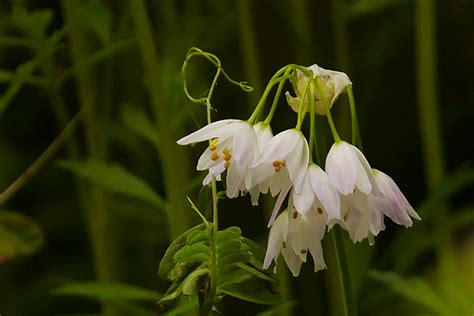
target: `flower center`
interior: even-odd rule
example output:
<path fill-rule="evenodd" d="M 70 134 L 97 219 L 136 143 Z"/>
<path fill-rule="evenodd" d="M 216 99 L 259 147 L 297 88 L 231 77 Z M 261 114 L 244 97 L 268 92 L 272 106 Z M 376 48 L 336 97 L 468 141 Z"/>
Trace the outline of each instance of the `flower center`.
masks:
<path fill-rule="evenodd" d="M 276 160 L 274 161 L 273 161 L 272 165 L 275 171 L 275 172 L 279 172 L 281 169 L 281 168 L 286 166 L 286 161 L 284 160 Z"/>

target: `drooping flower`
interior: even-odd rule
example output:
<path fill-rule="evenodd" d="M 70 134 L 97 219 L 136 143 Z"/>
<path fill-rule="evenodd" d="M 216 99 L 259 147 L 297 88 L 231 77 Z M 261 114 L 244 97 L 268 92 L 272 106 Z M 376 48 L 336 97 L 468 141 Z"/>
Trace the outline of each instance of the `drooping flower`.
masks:
<path fill-rule="evenodd" d="M 249 176 L 248 169 L 254 158 L 255 150 L 257 147 L 257 138 L 254 129 L 248 122 L 234 119 L 228 119 L 214 122 L 178 140 L 177 144 L 184 145 L 205 141 L 209 141 L 209 145 L 199 159 L 197 166 L 197 170 L 209 170 L 209 175 L 204 179 L 203 183 L 209 183 L 213 176 L 219 179 L 222 172 L 227 170 L 226 185 L 226 193 L 229 198 L 233 198 L 238 196 L 239 190 L 245 187 L 245 183 L 250 183 L 250 180 L 245 181 L 245 177 Z"/>
<path fill-rule="evenodd" d="M 399 188 L 392 178 L 380 171 L 375 169 L 372 169 L 379 194 L 378 195 L 379 201 L 378 206 L 384 214 L 397 224 L 407 227 L 412 226 L 412 221 L 410 217 L 420 220 L 422 220 L 400 190 Z"/>
<path fill-rule="evenodd" d="M 333 144 L 327 156 L 325 169 L 333 186 L 343 195 L 351 194 L 358 190 L 365 194 L 369 194 L 373 188 L 372 183 L 374 183 L 373 176 L 370 166 L 368 162 L 360 150 L 356 147 L 344 141 L 338 141 Z"/>
<path fill-rule="evenodd" d="M 326 161 L 326 172 L 333 186 L 341 195 L 341 204 L 342 220 L 330 221 L 329 228 L 337 222 L 348 231 L 353 242 L 359 242 L 366 238 L 372 243 L 371 239 L 384 229 L 383 214 L 379 208 L 375 197 L 378 192 L 373 174 L 370 165 L 362 153 L 358 148 L 343 141 L 339 141 L 334 143 L 329 152 Z"/>
<path fill-rule="evenodd" d="M 292 194 L 292 201 L 297 211 L 303 214 L 312 209 L 316 210 L 320 213 L 325 212 L 328 216 L 329 219 L 341 219 L 340 202 L 340 195 L 334 188 L 330 182 L 328 175 L 318 166 L 312 163 L 308 167 L 305 176 L 302 189 L 300 193 L 293 191 Z"/>
<path fill-rule="evenodd" d="M 263 268 L 267 269 L 273 260 L 276 262 L 279 254 L 282 253 L 286 263 L 292 273 L 295 277 L 299 275 L 302 263 L 307 261 L 308 250 L 313 258 L 315 272 L 326 268 L 321 241 L 324 236 L 327 218 L 327 215 L 316 210 L 312 210 L 303 214 L 298 213 L 290 203 L 288 209 L 284 211 L 277 217 L 274 224 L 271 228 L 269 238 L 266 256 L 264 262 Z"/>
<path fill-rule="evenodd" d="M 302 189 L 304 177 L 309 160 L 309 150 L 307 141 L 301 131 L 294 129 L 289 129 L 278 134 L 271 139 L 264 148 L 260 158 L 256 162 L 251 170 L 252 178 L 252 187 L 258 185 L 267 181 L 272 196 L 279 194 L 269 225 L 271 225 L 286 196 L 292 187 L 299 193 Z"/>
<path fill-rule="evenodd" d="M 253 126 L 256 134 L 257 140 L 257 149 L 254 158 L 253 165 L 258 163 L 258 161 L 263 154 L 265 149 L 267 145 L 273 137 L 273 133 L 270 125 L 266 124 L 261 121 Z M 251 202 L 254 206 L 258 205 L 258 200 L 261 193 L 265 194 L 268 192 L 270 185 L 269 179 L 260 182 L 252 187 L 252 174 L 255 170 L 250 168 L 250 176 L 245 178 L 251 182 L 247 183 L 247 187 L 250 187 L 249 192 L 251 196 Z"/>
<path fill-rule="evenodd" d="M 329 101 L 330 107 L 334 104 L 338 97 L 344 90 L 347 86 L 353 84 L 345 73 L 337 71 L 327 70 L 315 64 L 306 68 L 313 73 L 313 79 L 319 75 L 323 89 L 324 98 Z M 291 96 L 289 92 L 285 93 L 289 106 L 296 112 L 298 112 L 301 99 L 306 85 L 309 79 L 309 77 L 297 69 L 297 76 L 295 88 L 296 97 Z M 319 90 L 315 88 L 315 112 L 321 115 L 325 115 L 325 110 Z M 309 97 L 306 96 L 305 102 L 309 102 Z M 307 94 L 309 96 L 309 89 Z"/>

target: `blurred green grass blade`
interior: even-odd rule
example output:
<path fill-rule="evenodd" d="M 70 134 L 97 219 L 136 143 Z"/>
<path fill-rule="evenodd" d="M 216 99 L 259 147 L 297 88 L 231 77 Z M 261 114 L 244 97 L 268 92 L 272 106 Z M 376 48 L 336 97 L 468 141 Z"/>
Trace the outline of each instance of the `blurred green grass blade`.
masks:
<path fill-rule="evenodd" d="M 32 254 L 38 250 L 42 246 L 44 238 L 40 227 L 30 218 L 19 213 L 1 210 L 0 213 L 0 263 L 13 258 Z"/>
<path fill-rule="evenodd" d="M 429 309 L 439 315 L 447 315 L 445 316 L 453 315 L 453 309 L 449 307 L 437 293 L 421 278 L 404 278 L 397 274 L 396 273 L 376 271 L 369 271 L 369 277 L 382 283 L 397 293 L 412 301 Z"/>
<path fill-rule="evenodd" d="M 67 160 L 59 161 L 59 166 L 64 169 L 72 172 L 78 176 L 87 180 L 97 185 L 105 190 L 133 198 L 139 199 L 143 201 L 148 202 L 164 210 L 167 204 L 165 200 L 155 192 L 151 188 L 148 184 L 119 165 L 111 163 L 105 163 L 93 160 L 83 161 Z"/>
<path fill-rule="evenodd" d="M 409 0 L 376 0 L 378 1 L 370 0 L 359 0 L 357 1 L 353 1 L 347 8 L 346 14 L 348 18 L 360 18 L 369 16 L 377 14 L 382 12 L 405 4 L 409 2 Z"/>
<path fill-rule="evenodd" d="M 135 106 L 127 105 L 122 107 L 121 118 L 126 127 L 135 134 L 145 140 L 153 144 L 158 148 L 159 144 L 158 134 L 155 128 L 149 118 L 149 116 Z"/>
<path fill-rule="evenodd" d="M 0 114 L 2 114 L 12 100 L 31 76 L 40 63 L 39 58 L 35 58 L 28 61 L 18 66 L 13 76 L 10 81 L 10 85 L 0 97 Z"/>
<path fill-rule="evenodd" d="M 293 315 L 293 310 L 298 304 L 298 302 L 294 300 L 286 302 L 285 302 L 260 313 L 257 314 L 257 316 L 264 316 L 283 315 Z"/>
<path fill-rule="evenodd" d="M 87 2 L 82 5 L 76 12 L 69 23 L 73 23 L 80 27 L 85 29 L 89 31 L 93 34 L 97 35 L 103 44 L 110 42 L 112 33 L 111 28 L 111 24 L 112 20 L 111 13 L 108 7 L 103 4 L 99 2 Z"/>
<path fill-rule="evenodd" d="M 281 303 L 281 299 L 280 295 L 272 291 L 268 288 L 268 284 L 263 283 L 259 280 L 255 279 L 251 279 L 241 283 L 224 286 L 218 288 L 218 295 L 223 293 L 242 300 L 258 304 L 269 305 L 273 305 Z"/>
<path fill-rule="evenodd" d="M 26 83 L 40 87 L 45 88 L 47 88 L 49 84 L 47 80 L 41 77 L 31 75 L 31 76 L 25 79 L 25 83 Z M 12 81 L 15 76 L 15 72 L 12 72 L 4 69 L 0 69 L 0 83 L 8 83 Z"/>
<path fill-rule="evenodd" d="M 108 46 L 103 49 L 98 51 L 93 54 L 87 59 L 82 62 L 75 64 L 70 68 L 66 69 L 59 77 L 56 83 L 57 85 L 61 85 L 66 80 L 70 78 L 75 74 L 87 68 L 109 59 L 115 56 L 115 54 L 125 49 L 131 47 L 135 43 L 134 39 L 129 38 L 114 42 Z"/>
<path fill-rule="evenodd" d="M 125 301 L 149 301 L 154 302 L 158 301 L 161 296 L 160 293 L 139 287 L 121 283 L 109 283 L 92 281 L 90 282 L 76 282 L 64 285 L 51 291 L 51 295 L 64 296 L 70 296 L 85 297 L 98 300 Z"/>

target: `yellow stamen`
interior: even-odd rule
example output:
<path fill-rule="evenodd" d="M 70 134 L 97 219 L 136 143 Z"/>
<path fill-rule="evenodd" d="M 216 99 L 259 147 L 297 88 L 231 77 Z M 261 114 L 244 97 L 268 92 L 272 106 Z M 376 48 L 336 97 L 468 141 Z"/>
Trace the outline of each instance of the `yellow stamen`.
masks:
<path fill-rule="evenodd" d="M 231 164 L 231 162 L 230 161 L 226 161 L 224 164 L 224 166 L 226 169 L 230 168 Z"/>
<path fill-rule="evenodd" d="M 228 147 L 224 147 L 222 151 L 224 154 L 229 154 L 230 152 L 229 148 Z"/>
<path fill-rule="evenodd" d="M 323 213 L 323 211 L 321 207 L 318 207 L 317 210 L 318 213 L 321 214 Z"/>
<path fill-rule="evenodd" d="M 286 161 L 284 160 L 275 160 L 275 162 L 274 160 L 272 164 L 273 166 L 275 171 L 278 172 L 282 169 L 281 168 L 286 166 Z"/>
<path fill-rule="evenodd" d="M 298 216 L 298 213 L 295 211 L 292 215 L 295 220 Z"/>
<path fill-rule="evenodd" d="M 214 161 L 218 160 L 220 156 L 219 155 L 217 152 L 213 152 L 211 156 L 211 159 Z"/>
<path fill-rule="evenodd" d="M 211 140 L 208 148 L 210 148 L 208 149 L 212 151 L 216 150 L 218 142 L 218 138 L 215 138 Z"/>
<path fill-rule="evenodd" d="M 232 155 L 229 153 L 225 153 L 224 156 L 224 160 L 229 161 L 232 159 Z"/>

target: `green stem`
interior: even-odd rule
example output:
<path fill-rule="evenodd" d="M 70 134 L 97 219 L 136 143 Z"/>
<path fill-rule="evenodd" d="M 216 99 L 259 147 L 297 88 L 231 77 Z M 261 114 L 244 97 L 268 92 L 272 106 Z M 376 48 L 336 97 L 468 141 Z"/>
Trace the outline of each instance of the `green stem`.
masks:
<path fill-rule="evenodd" d="M 82 112 L 79 112 L 68 124 L 65 128 L 57 137 L 48 147 L 22 175 L 7 188 L 4 192 L 0 194 L 0 207 L 7 201 L 33 177 L 54 155 L 61 147 L 78 125 Z"/>
<path fill-rule="evenodd" d="M 327 99 L 326 98 L 323 89 L 319 76 L 315 78 L 315 79 L 318 90 L 320 96 L 325 109 L 327 119 L 335 142 L 341 141 L 341 140 L 337 132 L 330 110 L 330 106 Z"/>
<path fill-rule="evenodd" d="M 358 146 L 363 152 L 362 140 L 361 139 L 356 108 L 352 88 L 349 84 L 346 88 L 346 91 L 348 96 L 350 108 L 351 118 L 351 127 L 352 131 L 351 132 L 352 143 L 354 146 Z"/>
<path fill-rule="evenodd" d="M 303 90 L 303 94 L 299 97 L 301 98 L 298 111 L 297 125 L 296 125 L 295 129 L 300 130 L 306 114 L 307 110 L 307 102 L 303 102 L 308 98 L 307 93 L 308 89 L 311 84 L 312 81 L 309 77 L 308 79 Z"/>
<path fill-rule="evenodd" d="M 443 180 L 445 176 L 446 168 L 439 116 L 439 108 L 438 99 L 436 95 L 437 88 L 436 86 L 437 78 L 435 66 L 436 62 L 435 49 L 435 2 L 431 0 L 418 0 L 416 3 L 416 11 L 415 15 L 416 27 L 416 53 L 418 100 L 419 121 L 426 179 L 428 191 L 434 191 Z M 454 270 L 452 243 L 452 235 L 446 222 L 448 222 L 449 214 L 448 209 L 446 205 L 441 205 L 431 211 L 436 212 L 434 227 L 436 239 L 437 252 L 440 262 L 440 276 L 451 274 Z"/>
<path fill-rule="evenodd" d="M 249 95 L 250 104 L 256 104 L 258 96 L 261 94 L 261 80 L 260 67 L 258 57 L 258 50 L 256 46 L 257 41 L 256 41 L 254 33 L 256 35 L 254 22 L 251 15 L 254 12 L 251 8 L 251 0 L 240 0 L 236 2 L 237 8 L 237 13 L 240 29 L 240 33 L 239 31 L 244 66 L 246 77 L 248 77 L 254 88 L 254 93 Z"/>
<path fill-rule="evenodd" d="M 118 281 L 118 269 L 120 260 L 116 248 L 117 243 L 116 239 L 116 235 L 113 228 L 113 221 L 108 210 L 105 195 L 103 191 L 95 187 L 90 187 L 87 191 L 87 202 L 83 200 L 83 206 L 84 210 L 87 215 L 88 224 L 92 240 L 92 245 L 94 253 L 96 273 L 99 280 L 106 282 Z M 91 68 L 85 67 L 76 73 L 76 77 L 78 92 L 81 102 L 84 106 L 84 124 L 85 140 L 88 153 L 92 159 L 105 160 L 106 154 L 106 143 L 97 129 L 98 125 L 96 116 L 97 114 L 93 105 L 96 87 L 94 85 L 94 79 L 91 72 Z M 71 55 L 74 63 L 77 64 L 87 59 L 90 54 L 87 39 L 88 38 L 85 32 L 77 26 L 72 23 L 68 29 L 69 34 Z M 72 21 L 80 5 L 79 1 L 65 0 L 62 3 L 63 10 L 67 20 Z M 104 315 L 118 315 L 119 311 L 112 304 L 103 303 L 103 309 Z"/>
<path fill-rule="evenodd" d="M 154 37 L 151 30 L 150 21 L 144 0 L 130 0 L 128 2 L 143 67 L 147 82 L 148 89 L 154 113 L 157 131 L 160 137 L 160 145 L 158 152 L 163 168 L 163 177 L 167 199 L 168 199 L 170 206 L 167 210 L 168 227 L 169 227 L 171 238 L 174 239 L 185 230 L 192 225 L 192 219 L 188 216 L 187 211 L 189 206 L 186 203 L 186 196 L 182 184 L 183 179 L 189 179 L 188 160 L 188 156 L 175 143 L 176 138 L 171 127 L 172 108 L 170 108 L 163 91 L 163 83 L 160 74 L 160 67 L 158 61 L 158 55 L 154 43 Z"/>
<path fill-rule="evenodd" d="M 278 105 L 279 98 L 280 96 L 285 83 L 288 78 L 291 71 L 291 69 L 287 69 L 287 70 L 284 75 L 280 78 L 279 79 L 279 84 L 276 92 L 274 98 L 269 114 L 267 116 L 264 121 L 265 124 L 270 124 L 276 109 Z"/>
<path fill-rule="evenodd" d="M 310 161 L 312 164 L 313 160 L 313 152 L 314 144 L 316 144 L 315 125 L 315 94 L 314 83 L 312 82 L 310 86 L 310 130 L 309 149 L 309 153 Z"/>
<path fill-rule="evenodd" d="M 357 312 L 352 292 L 352 288 L 351 283 L 344 246 L 340 228 L 338 227 L 333 227 L 330 233 L 330 236 L 332 240 L 335 253 L 335 257 L 338 270 L 337 271 L 339 281 L 341 290 L 341 296 L 343 305 L 344 315 L 347 316 L 353 316 L 357 315 Z"/>

